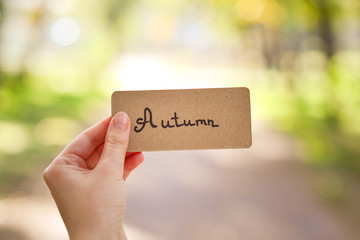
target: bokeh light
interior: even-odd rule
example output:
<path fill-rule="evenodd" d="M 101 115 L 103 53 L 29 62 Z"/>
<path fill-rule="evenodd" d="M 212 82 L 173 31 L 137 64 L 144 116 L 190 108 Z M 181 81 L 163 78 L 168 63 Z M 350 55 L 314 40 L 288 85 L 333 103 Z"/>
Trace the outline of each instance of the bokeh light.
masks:
<path fill-rule="evenodd" d="M 19 124 L 7 122 L 0 122 L 0 152 L 6 153 L 9 154 L 16 154 L 22 152 L 27 146 L 30 140 L 30 137 L 28 132 L 26 128 L 23 126 Z"/>
<path fill-rule="evenodd" d="M 251 1 L 243 0 L 238 0 L 236 4 L 236 9 L 238 16 L 242 19 L 246 21 L 251 22 L 258 20 L 260 18 L 264 11 L 264 7 L 265 5 L 263 0 L 255 0 Z"/>
<path fill-rule="evenodd" d="M 55 22 L 51 28 L 51 36 L 54 42 L 57 44 L 64 46 L 68 46 L 73 44 L 77 42 L 79 38 L 80 34 L 80 27 L 77 21 L 71 18 L 61 18 Z"/>
<path fill-rule="evenodd" d="M 80 129 L 79 125 L 74 121 L 69 119 L 59 118 L 47 118 L 42 120 L 36 125 L 35 130 L 35 134 L 36 140 L 40 143 L 44 145 L 65 145 L 70 141 L 79 133 Z"/>

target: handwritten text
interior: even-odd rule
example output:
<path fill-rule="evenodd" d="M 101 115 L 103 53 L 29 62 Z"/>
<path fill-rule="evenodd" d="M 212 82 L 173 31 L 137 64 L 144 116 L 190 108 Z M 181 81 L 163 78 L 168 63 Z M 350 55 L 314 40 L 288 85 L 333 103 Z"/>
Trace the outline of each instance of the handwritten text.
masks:
<path fill-rule="evenodd" d="M 190 127 L 199 126 L 203 126 L 218 127 L 220 126 L 213 121 L 215 120 L 209 119 L 184 120 L 180 120 L 180 119 L 175 111 L 174 114 L 170 119 L 171 120 L 161 120 L 160 126 L 165 129 L 168 128 L 181 127 L 185 127 L 192 126 Z M 156 128 L 159 126 L 153 122 L 153 117 L 150 108 L 146 107 L 144 110 L 144 116 L 140 118 L 137 118 L 136 122 L 137 126 L 134 127 L 134 131 L 138 133 L 142 131 L 148 123 L 152 128 Z"/>

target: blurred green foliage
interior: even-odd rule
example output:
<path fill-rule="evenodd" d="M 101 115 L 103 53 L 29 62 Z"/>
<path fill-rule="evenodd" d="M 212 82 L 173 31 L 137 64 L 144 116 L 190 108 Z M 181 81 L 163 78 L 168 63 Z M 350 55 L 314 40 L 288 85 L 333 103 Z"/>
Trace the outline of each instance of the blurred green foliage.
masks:
<path fill-rule="evenodd" d="M 85 124 L 84 113 L 83 109 L 89 109 L 89 103 L 86 99 L 90 98 L 94 101 L 103 99 L 96 93 L 73 94 L 57 93 L 48 89 L 33 89 L 37 87 L 32 81 L 32 77 L 26 73 L 16 75 L 7 75 L 3 74 L 1 78 L 0 101 L 0 131 L 2 147 L 0 151 L 0 192 L 4 193 L 14 191 L 14 187 L 25 179 L 31 179 L 34 172 L 38 172 L 44 169 L 51 159 L 55 157 L 54 154 L 60 150 L 59 146 L 51 144 L 47 146 L 38 142 L 35 135 L 35 129 L 41 120 L 51 117 L 59 117 L 67 119 L 73 119 L 80 124 Z M 9 135 L 4 135 L 6 127 L 13 126 L 21 131 L 6 132 Z M 17 148 L 12 152 L 12 145 L 16 145 L 23 144 L 23 147 Z M 80 131 L 75 131 L 72 138 Z"/>
<path fill-rule="evenodd" d="M 360 89 L 360 80 L 356 73 L 356 69 L 351 69 L 349 62 L 345 60 L 340 62 L 333 61 L 323 78 L 327 79 L 314 79 L 310 76 L 304 76 L 300 77 L 296 80 L 297 88 L 290 90 L 283 86 L 271 90 L 265 89 L 260 89 L 257 95 L 264 99 L 259 100 L 264 109 L 264 117 L 270 119 L 277 125 L 280 130 L 293 133 L 302 141 L 307 158 L 307 161 L 320 167 L 330 168 L 342 172 L 351 172 L 358 174 L 360 167 L 360 130 L 357 123 L 360 119 L 359 113 L 356 109 L 360 107 L 360 99 L 358 93 Z"/>
<path fill-rule="evenodd" d="M 262 117 L 270 119 L 282 130 L 293 133 L 302 141 L 307 152 L 307 159 L 311 164 L 340 171 L 359 173 L 360 168 L 360 132 L 359 127 L 360 115 L 358 110 L 360 106 L 360 76 L 357 72 L 360 66 L 360 59 L 359 44 L 354 44 L 354 37 L 359 30 L 359 26 L 352 28 L 354 22 L 359 20 L 360 3 L 353 0 L 342 1 L 322 0 L 285 1 L 261 0 L 251 1 L 241 0 L 237 1 L 227 0 L 199 1 L 206 4 L 210 2 L 219 9 L 218 14 L 228 18 L 228 22 L 233 24 L 239 35 L 243 36 L 250 30 L 257 29 L 261 36 L 259 49 L 264 57 L 267 69 L 260 84 L 253 87 L 256 93 L 257 101 L 263 112 Z"/>

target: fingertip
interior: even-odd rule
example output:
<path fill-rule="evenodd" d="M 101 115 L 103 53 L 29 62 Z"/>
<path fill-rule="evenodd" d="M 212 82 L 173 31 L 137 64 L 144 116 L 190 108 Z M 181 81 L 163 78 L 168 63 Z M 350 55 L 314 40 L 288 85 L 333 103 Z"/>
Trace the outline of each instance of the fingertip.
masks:
<path fill-rule="evenodd" d="M 141 164 L 144 160 L 145 158 L 143 153 L 141 152 L 137 152 L 136 154 L 139 162 L 140 161 L 142 161 L 138 164 Z"/>
<path fill-rule="evenodd" d="M 130 119 L 127 113 L 123 112 L 119 112 L 115 114 L 115 115 L 112 119 L 112 123 L 115 128 L 123 131 L 128 129 L 130 124 Z"/>
<path fill-rule="evenodd" d="M 139 152 L 135 153 L 137 154 L 143 158 L 144 160 L 144 156 L 143 152 Z"/>
<path fill-rule="evenodd" d="M 110 115 L 108 116 L 101 121 L 101 123 L 107 126 L 108 127 L 112 119 L 112 115 L 111 117 Z"/>
<path fill-rule="evenodd" d="M 132 171 L 133 170 L 141 164 L 144 160 L 144 156 L 142 152 L 138 152 L 134 154 L 130 156 L 129 156 L 125 159 L 124 168 L 125 169 Z"/>
<path fill-rule="evenodd" d="M 126 180 L 132 171 L 138 167 L 144 160 L 144 156 L 142 152 L 137 152 L 129 156 L 125 159 L 124 168 L 123 179 Z"/>

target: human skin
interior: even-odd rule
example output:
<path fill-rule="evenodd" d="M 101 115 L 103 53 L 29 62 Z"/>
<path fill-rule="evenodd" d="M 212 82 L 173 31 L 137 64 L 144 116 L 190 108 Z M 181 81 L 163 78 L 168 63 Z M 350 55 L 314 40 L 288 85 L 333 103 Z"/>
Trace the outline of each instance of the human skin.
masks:
<path fill-rule="evenodd" d="M 127 239 L 123 226 L 123 222 L 126 206 L 126 195 L 124 182 L 131 172 L 145 159 L 141 152 L 131 153 L 127 153 L 130 130 L 130 120 L 126 113 L 121 112 L 116 114 L 113 118 L 109 117 L 86 130 L 73 140 L 53 161 L 44 172 L 44 178 L 56 203 L 64 222 L 71 240 L 122 240 Z"/>

